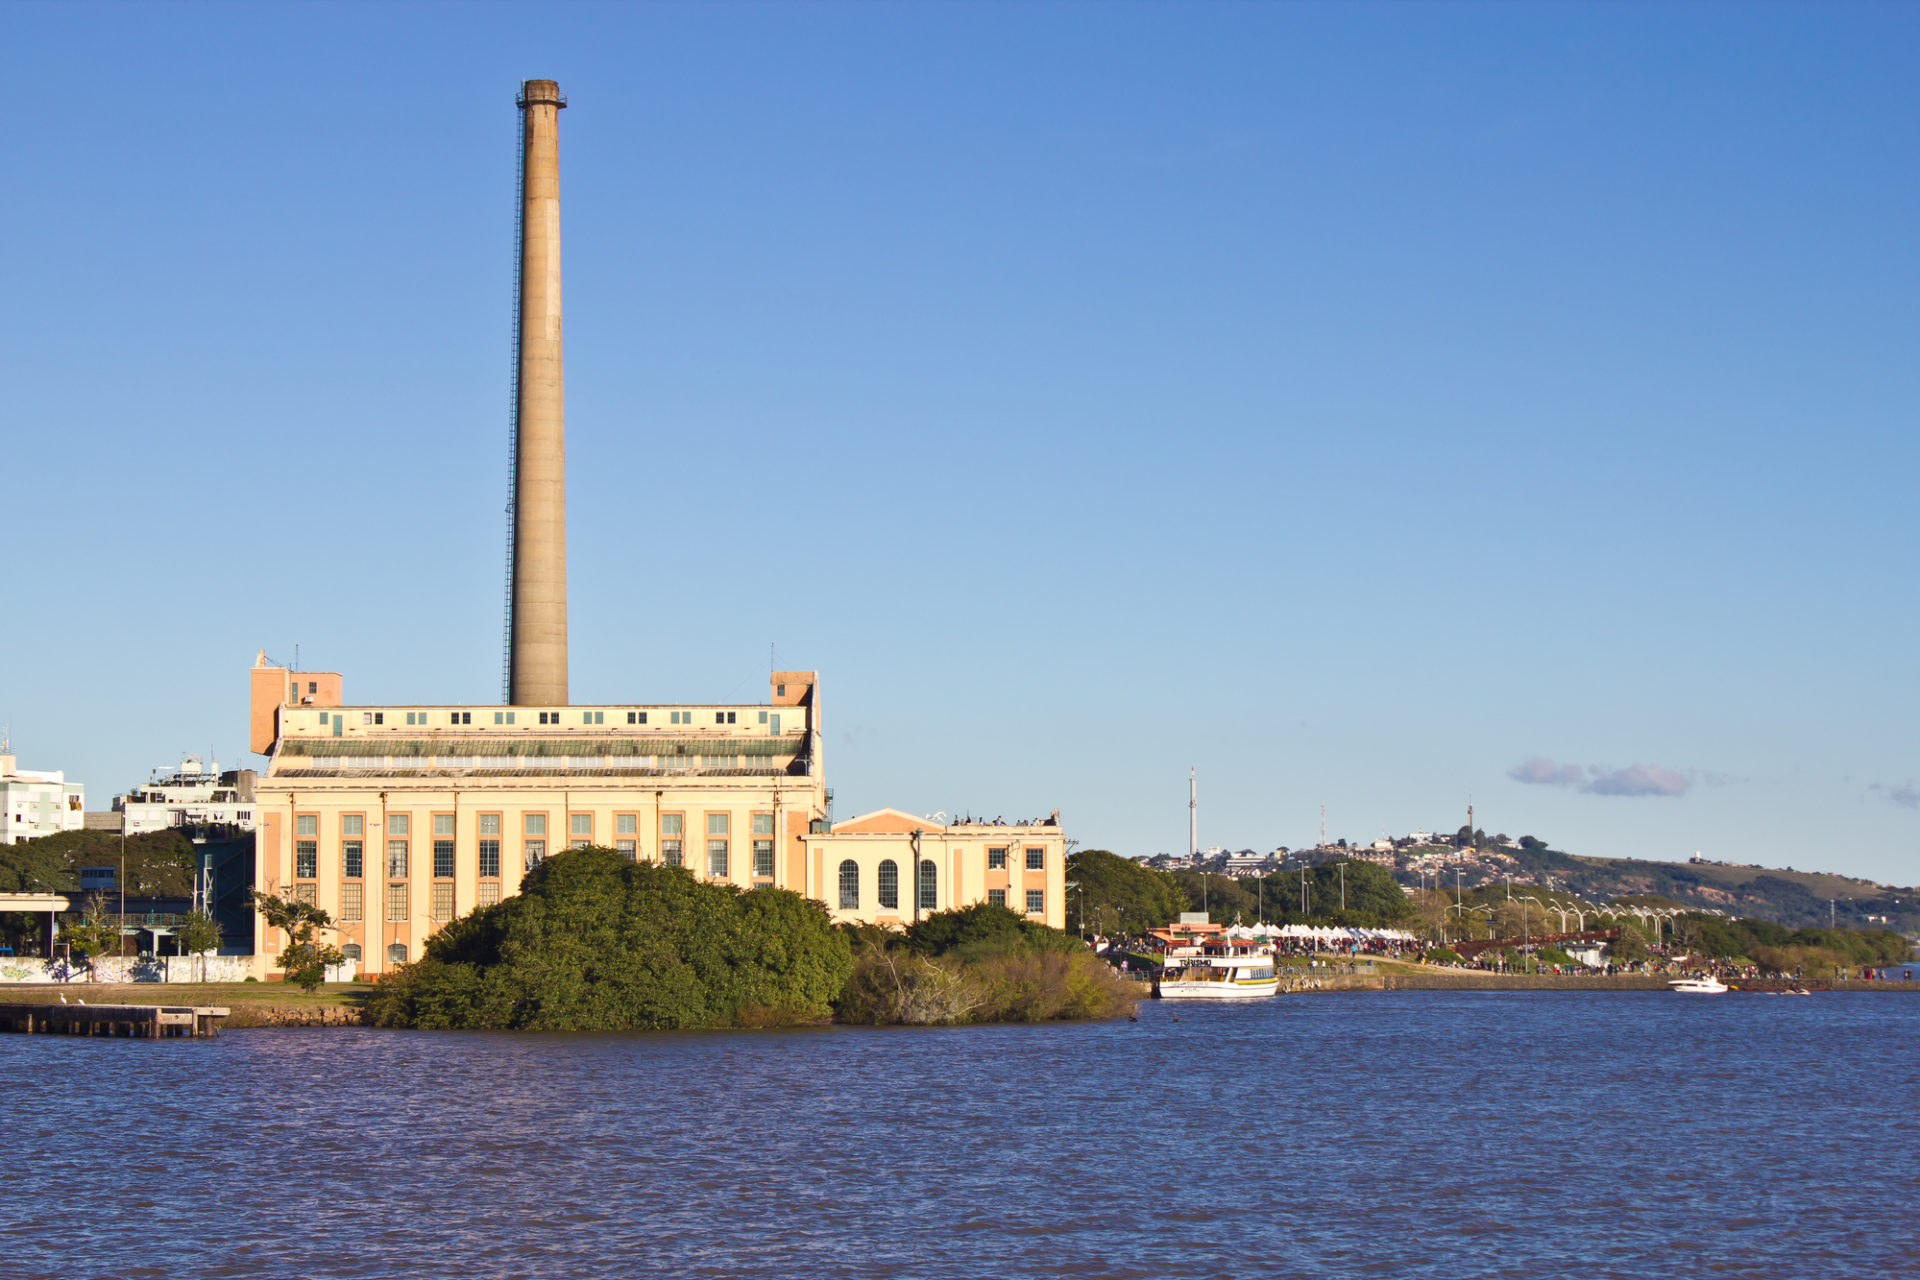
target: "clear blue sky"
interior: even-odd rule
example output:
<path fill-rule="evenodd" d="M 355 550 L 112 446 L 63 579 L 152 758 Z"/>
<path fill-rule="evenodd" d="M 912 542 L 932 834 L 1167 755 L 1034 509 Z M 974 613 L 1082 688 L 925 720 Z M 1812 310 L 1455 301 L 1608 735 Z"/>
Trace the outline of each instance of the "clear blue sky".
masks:
<path fill-rule="evenodd" d="M 0 11 L 13 117 L 5 150 L 4 431 L 11 596 L 0 638 L 0 705 L 25 767 L 66 767 L 96 806 L 188 748 L 244 759 L 246 669 L 257 647 L 345 673 L 349 702 L 483 702 L 499 698 L 516 82 L 551 76 L 571 95 L 562 130 L 574 698 L 577 702 L 762 700 L 768 661 L 820 669 L 838 813 L 884 805 L 1017 816 L 1061 808 L 1073 836 L 1132 855 L 1185 848 L 1187 767 L 1201 770 L 1201 842 L 1262 849 L 1332 836 L 1459 825 L 1470 794 L 1485 828 L 1598 855 L 1732 858 L 1920 881 L 1914 568 L 1920 311 L 1920 10 L 1904 5 L 14 5 Z"/>

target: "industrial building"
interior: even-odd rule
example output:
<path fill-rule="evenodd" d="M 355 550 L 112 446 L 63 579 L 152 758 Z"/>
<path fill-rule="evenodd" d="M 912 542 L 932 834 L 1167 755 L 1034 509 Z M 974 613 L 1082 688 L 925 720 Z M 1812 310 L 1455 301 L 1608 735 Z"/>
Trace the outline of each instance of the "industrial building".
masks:
<path fill-rule="evenodd" d="M 516 892 L 525 873 L 555 851 L 591 844 L 685 868 L 698 877 L 738 886 L 785 888 L 816 898 L 836 920 L 902 925 L 927 912 L 994 900 L 1058 928 L 1064 924 L 1065 842 L 1057 815 L 1022 824 L 935 821 L 891 809 L 832 824 L 823 764 L 820 681 L 813 671 L 772 671 L 766 701 L 747 705 L 573 704 L 568 698 L 564 440 L 557 118 L 567 102 L 553 81 L 525 81 L 519 97 L 522 160 L 510 527 L 506 701 L 502 704 L 346 706 L 341 673 L 296 671 L 257 654 L 250 676 L 250 750 L 269 757 L 253 785 L 259 886 L 323 906 L 338 924 L 338 942 L 363 973 L 377 974 L 418 957 L 427 938 L 446 923 Z M 267 977 L 281 941 L 256 920 Z"/>

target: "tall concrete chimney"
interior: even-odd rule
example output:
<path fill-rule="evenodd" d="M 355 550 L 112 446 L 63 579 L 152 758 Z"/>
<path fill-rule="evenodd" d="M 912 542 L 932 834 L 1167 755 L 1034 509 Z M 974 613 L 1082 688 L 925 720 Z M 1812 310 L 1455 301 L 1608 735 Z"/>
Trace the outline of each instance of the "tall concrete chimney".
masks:
<path fill-rule="evenodd" d="M 560 231 L 558 189 L 557 118 L 566 101 L 553 80 L 527 80 L 520 94 L 522 157 L 520 268 L 511 622 L 508 701 L 510 705 L 566 705 L 568 696 Z"/>

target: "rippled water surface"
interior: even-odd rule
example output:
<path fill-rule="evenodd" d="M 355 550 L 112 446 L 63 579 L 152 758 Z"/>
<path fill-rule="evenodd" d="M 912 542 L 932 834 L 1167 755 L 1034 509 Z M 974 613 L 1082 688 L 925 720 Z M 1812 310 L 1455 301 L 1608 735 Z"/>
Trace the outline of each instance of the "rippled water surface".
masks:
<path fill-rule="evenodd" d="M 0 1036 L 0 1136 L 11 1170 L 0 1195 L 0 1273 L 39 1276 L 1175 1276 L 1868 1276 L 1920 1274 L 1912 1158 L 1920 1133 L 1920 999 L 1900 995 L 1756 996 L 1416 992 L 1331 994 L 1220 1008 L 1144 1006 L 1138 1022 L 1064 1027 L 587 1037 L 328 1031 L 231 1031 L 216 1042 L 143 1042 Z"/>

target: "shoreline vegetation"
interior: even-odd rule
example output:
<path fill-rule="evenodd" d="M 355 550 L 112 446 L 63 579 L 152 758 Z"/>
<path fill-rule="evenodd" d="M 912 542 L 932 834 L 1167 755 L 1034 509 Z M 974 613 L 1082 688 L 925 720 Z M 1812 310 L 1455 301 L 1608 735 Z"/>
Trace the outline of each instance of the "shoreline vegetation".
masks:
<path fill-rule="evenodd" d="M 865 1025 L 951 1025 L 1105 1018 L 1130 1012 L 1146 991 L 1113 971 L 1077 939 L 990 904 L 931 914 L 902 932 L 834 926 L 823 906 L 789 890 L 737 887 L 700 880 L 684 869 L 631 860 L 610 849 L 569 850 L 538 865 L 514 897 L 455 921 L 428 940 L 423 957 L 373 988 L 364 1010 L 369 1025 L 392 1028 L 593 1031 L 677 1030 L 814 1025 L 835 1021 Z"/>

